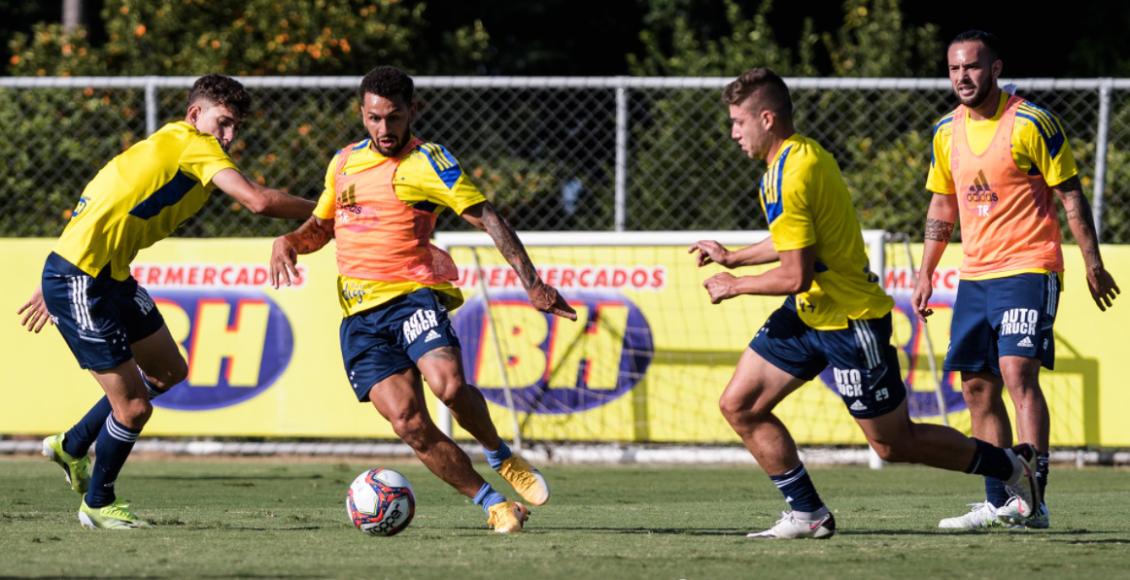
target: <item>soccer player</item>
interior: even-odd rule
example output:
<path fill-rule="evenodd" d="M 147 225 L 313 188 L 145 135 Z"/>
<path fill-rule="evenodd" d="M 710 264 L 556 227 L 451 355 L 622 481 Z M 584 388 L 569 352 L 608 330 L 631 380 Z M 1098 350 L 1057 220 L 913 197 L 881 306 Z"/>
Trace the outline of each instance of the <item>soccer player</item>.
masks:
<path fill-rule="evenodd" d="M 997 445 L 1012 445 L 1012 431 L 1001 393 L 1005 384 L 1017 411 L 1018 440 L 1032 444 L 1038 451 L 1039 502 L 1030 518 L 1021 499 L 1011 498 L 996 479 L 985 478 L 986 499 L 965 515 L 941 520 L 939 527 L 964 529 L 1004 525 L 1048 528 L 1049 520 L 1043 494 L 1047 484 L 1050 414 L 1038 381 L 1040 367 L 1054 368 L 1054 325 L 1064 269 L 1060 230 L 1053 192 L 1066 208 L 1068 224 L 1083 254 L 1089 291 L 1101 311 L 1111 306 L 1119 289 L 1103 264 L 1092 217 L 1062 125 L 1055 116 L 1028 101 L 999 90 L 997 82 L 1003 66 L 996 37 L 980 30 L 961 33 L 950 43 L 947 53 L 949 76 L 960 105 L 935 125 L 927 187 L 933 194 L 927 214 L 924 252 L 912 302 L 922 322 L 931 314 L 932 277 L 960 213 L 963 258 L 944 371 L 960 371 L 963 395 L 971 414 L 973 435 Z"/>
<path fill-rule="evenodd" d="M 529 512 L 523 503 L 508 501 L 474 470 L 468 456 L 432 422 L 426 407 L 421 376 L 462 427 L 482 445 L 489 462 L 529 503 L 542 506 L 550 497 L 545 477 L 509 449 L 498 435 L 481 392 L 464 380 L 460 346 L 447 314 L 463 303 L 462 293 L 451 284 L 457 269 L 449 256 L 429 243 L 438 213 L 447 206 L 487 234 L 517 272 L 535 308 L 576 321 L 576 313 L 553 288 L 543 283 L 512 228 L 469 180 L 454 157 L 442 145 L 417 139 L 410 129 L 417 112 L 412 79 L 401 69 L 382 65 L 366 74 L 359 89 L 362 119 L 369 138 L 342 148 L 332 159 L 325 175 L 325 188 L 313 217 L 296 231 L 276 239 L 271 260 L 272 284 L 289 284 L 299 254 L 315 252 L 336 237 L 339 301 L 345 313 L 339 331 L 344 365 L 358 402 L 370 402 L 434 474 L 482 507 L 496 533 L 520 532 Z"/>
<path fill-rule="evenodd" d="M 748 70 L 724 89 L 723 96 L 733 122 L 731 136 L 752 159 L 768 159 L 768 168 L 761 182 L 760 199 L 769 223 L 770 238 L 733 252 L 712 241 L 699 241 L 690 247 L 700 266 L 713 262 L 728 268 L 779 262 L 779 266 L 755 276 L 736 277 L 723 271 L 703 283 L 713 304 L 741 295 L 789 296 L 751 340 L 719 402 L 722 413 L 792 508 L 769 530 L 748 535 L 752 538 L 829 538 L 836 532 L 835 518 L 820 498 L 799 457 L 795 441 L 772 409 L 782 400 L 831 364 L 840 396 L 875 451 L 886 461 L 918 463 L 997 478 L 1023 498 L 1035 497 L 1035 450 L 1028 444 L 1006 450 L 968 437 L 946 426 L 913 423 L 910 419 L 896 351 L 890 344 L 892 299 L 879 287 L 879 277 L 870 272 L 861 231 L 845 182 L 835 159 L 816 142 L 795 132 L 791 98 L 784 80 L 765 67 Z"/>
<path fill-rule="evenodd" d="M 139 251 L 163 239 L 200 210 L 215 187 L 220 189 L 257 214 L 286 219 L 305 219 L 312 213 L 315 203 L 264 187 L 242 175 L 227 152 L 251 106 L 251 98 L 239 81 L 213 73 L 197 80 L 192 87 L 184 120 L 167 125 L 110 161 L 85 188 L 71 219 L 45 264 L 41 285 L 19 312 L 26 313 L 21 323 L 37 333 L 49 318 L 58 328 L 82 368 L 88 369 L 107 394 L 70 431 L 43 440 L 43 455 L 61 465 L 72 488 L 85 496 L 77 516 L 85 527 L 123 529 L 148 527 L 115 492 L 116 479 L 152 411 L 150 400 L 185 379 L 188 367 L 152 299 L 130 274 L 130 263 Z M 98 457 L 91 471 L 87 450 L 97 441 Z"/>

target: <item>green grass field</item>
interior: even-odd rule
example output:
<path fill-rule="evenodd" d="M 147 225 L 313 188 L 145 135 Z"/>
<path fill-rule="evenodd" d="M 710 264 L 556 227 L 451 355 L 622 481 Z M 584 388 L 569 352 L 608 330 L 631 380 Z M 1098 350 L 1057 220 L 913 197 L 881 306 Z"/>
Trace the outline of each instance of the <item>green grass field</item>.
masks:
<path fill-rule="evenodd" d="M 371 463 L 314 462 L 308 459 L 133 460 L 118 481 L 119 494 L 134 501 L 135 511 L 159 526 L 150 530 L 115 532 L 84 530 L 76 520 L 79 498 L 66 485 L 57 466 L 25 456 L 0 460 L 0 578 L 130 578 L 448 579 L 507 578 L 552 579 L 859 578 L 1124 578 L 1130 576 L 1129 471 L 1115 468 L 1053 469 L 1051 478 L 1052 530 L 943 533 L 935 527 L 940 518 L 959 514 L 979 496 L 979 479 L 917 467 L 809 469 L 825 500 L 836 513 L 839 532 L 829 541 L 757 541 L 744 538 L 745 532 L 771 526 L 785 502 L 757 468 L 550 466 L 543 469 L 554 490 L 551 503 L 535 510 L 523 534 L 501 536 L 489 532 L 483 512 L 416 464 L 390 465 L 410 477 L 418 496 L 416 519 L 406 531 L 393 538 L 373 538 L 356 531 L 346 517 L 343 498 L 349 482 Z M 499 490 L 511 490 L 492 472 L 489 479 Z"/>

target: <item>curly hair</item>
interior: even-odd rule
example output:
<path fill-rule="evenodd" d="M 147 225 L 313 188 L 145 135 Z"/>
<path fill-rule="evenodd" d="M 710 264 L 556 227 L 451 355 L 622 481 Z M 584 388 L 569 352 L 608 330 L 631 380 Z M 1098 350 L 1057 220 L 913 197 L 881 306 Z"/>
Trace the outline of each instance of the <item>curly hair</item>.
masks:
<path fill-rule="evenodd" d="M 769 110 L 784 117 L 791 118 L 793 106 L 789 91 L 783 79 L 771 70 L 764 67 L 758 67 L 747 71 L 726 86 L 723 92 L 722 99 L 725 104 L 739 106 L 753 98 L 752 105 L 765 110 Z"/>
<path fill-rule="evenodd" d="M 226 108 L 240 120 L 245 119 L 250 112 L 252 104 L 252 98 L 241 83 L 230 77 L 217 74 L 208 74 L 196 80 L 190 92 L 188 102 L 190 106 L 203 101 Z"/>
<path fill-rule="evenodd" d="M 370 93 L 387 98 L 398 95 L 402 96 L 406 103 L 412 103 L 414 98 L 414 83 L 410 76 L 401 69 L 390 66 L 378 66 L 365 75 L 358 90 L 358 98 L 364 102 L 365 94 Z"/>

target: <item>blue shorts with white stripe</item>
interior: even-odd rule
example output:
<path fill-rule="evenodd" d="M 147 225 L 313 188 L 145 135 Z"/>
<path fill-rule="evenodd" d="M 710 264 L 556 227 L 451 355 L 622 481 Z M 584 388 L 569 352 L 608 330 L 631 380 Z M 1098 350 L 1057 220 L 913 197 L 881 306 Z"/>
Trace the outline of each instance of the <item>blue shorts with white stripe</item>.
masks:
<path fill-rule="evenodd" d="M 1045 368 L 1054 369 L 1055 341 L 1053 326 L 1056 319 L 1061 288 L 1059 274 L 1024 273 L 1000 278 L 981 280 L 961 280 L 953 308 L 949 347 L 944 365 L 945 371 L 964 371 L 987 372 L 1000 376 L 999 358 L 1003 356 L 1017 356 L 1038 359 Z"/>
<path fill-rule="evenodd" d="M 793 376 L 806 381 L 814 379 L 828 367 L 832 367 L 836 387 L 851 415 L 857 418 L 874 418 L 894 410 L 905 400 L 906 392 L 902 379 L 896 350 L 890 343 L 892 325 L 890 313 L 880 319 L 849 321 L 848 329 L 824 331 L 811 328 L 800 319 L 795 307 L 795 301 L 790 297 L 783 306 L 772 314 L 750 343 L 750 348 L 775 366 Z"/>
<path fill-rule="evenodd" d="M 157 332 L 165 323 L 152 299 L 132 276 L 123 281 L 112 279 L 109 265 L 96 277 L 91 276 L 53 252 L 48 258 L 43 270 L 42 285 L 43 296 L 51 317 L 82 368 L 96 371 L 110 369 L 133 358 L 130 345 Z"/>

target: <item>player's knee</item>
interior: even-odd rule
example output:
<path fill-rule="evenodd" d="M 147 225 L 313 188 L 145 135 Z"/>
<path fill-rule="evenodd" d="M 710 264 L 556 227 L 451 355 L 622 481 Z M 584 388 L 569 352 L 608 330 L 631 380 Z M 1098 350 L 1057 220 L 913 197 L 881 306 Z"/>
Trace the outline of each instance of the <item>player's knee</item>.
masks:
<path fill-rule="evenodd" d="M 188 375 L 188 367 L 184 360 L 180 359 L 177 363 L 161 370 L 151 375 L 147 373 L 146 376 L 157 389 L 163 392 L 186 380 Z"/>
<path fill-rule="evenodd" d="M 973 381 L 962 384 L 963 397 L 967 405 L 973 413 L 979 410 L 987 410 L 991 408 L 1001 400 L 1001 390 L 990 383 L 986 381 Z"/>
<path fill-rule="evenodd" d="M 150 402 L 146 399 L 135 398 L 129 400 L 118 409 L 114 410 L 115 418 L 124 425 L 132 429 L 141 429 L 147 422 L 152 414 L 153 408 Z"/>
<path fill-rule="evenodd" d="M 457 404 L 458 400 L 464 396 L 467 389 L 473 388 L 458 377 L 449 377 L 440 381 L 433 389 L 437 396 L 444 405 L 451 407 Z"/>
<path fill-rule="evenodd" d="M 914 462 L 915 458 L 913 446 L 907 442 L 892 439 L 889 441 L 872 441 L 871 446 L 879 457 L 884 461 L 890 463 L 897 463 Z"/>
<path fill-rule="evenodd" d="M 738 397 L 730 397 L 724 393 L 719 400 L 719 407 L 722 414 L 727 421 L 733 426 L 752 423 L 757 421 L 760 415 L 758 412 L 756 404 L 752 405 Z"/>

